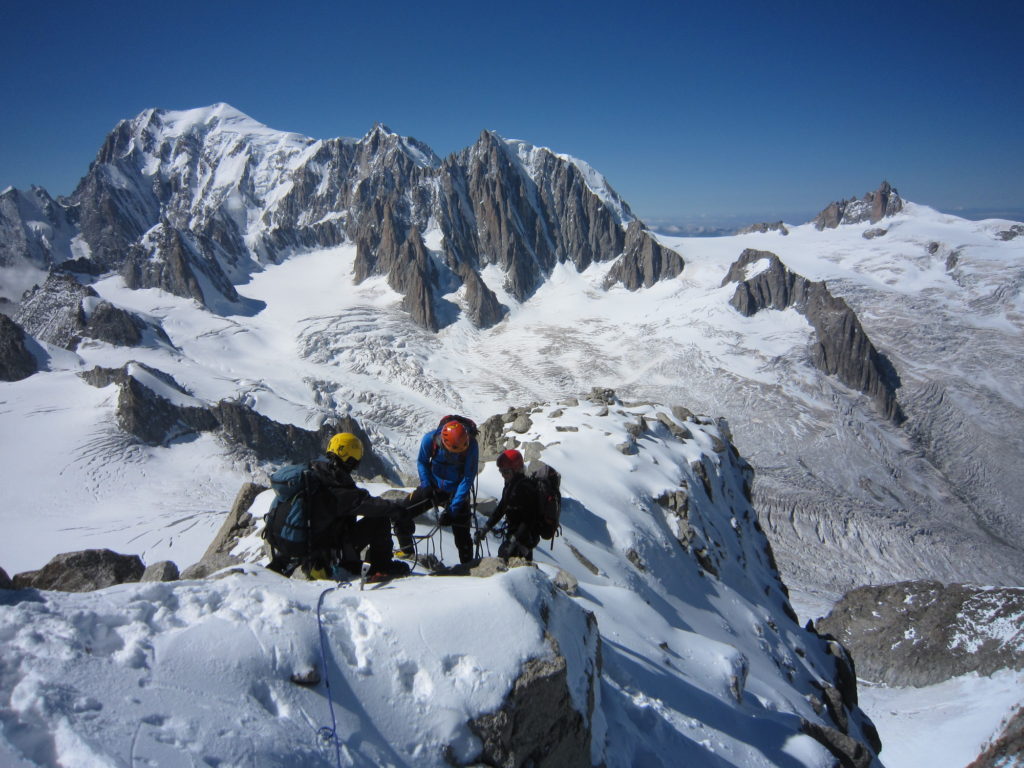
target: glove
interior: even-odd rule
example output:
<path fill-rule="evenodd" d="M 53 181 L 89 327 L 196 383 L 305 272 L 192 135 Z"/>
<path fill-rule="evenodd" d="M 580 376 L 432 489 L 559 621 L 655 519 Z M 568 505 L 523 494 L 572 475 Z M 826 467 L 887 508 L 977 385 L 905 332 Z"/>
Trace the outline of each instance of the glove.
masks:
<path fill-rule="evenodd" d="M 477 531 L 474 535 L 474 544 L 480 544 L 484 540 L 486 536 L 489 531 L 485 528 Z"/>
<path fill-rule="evenodd" d="M 450 510 L 446 510 L 442 512 L 438 519 L 438 525 L 444 527 L 450 526 L 454 521 L 454 515 Z"/>

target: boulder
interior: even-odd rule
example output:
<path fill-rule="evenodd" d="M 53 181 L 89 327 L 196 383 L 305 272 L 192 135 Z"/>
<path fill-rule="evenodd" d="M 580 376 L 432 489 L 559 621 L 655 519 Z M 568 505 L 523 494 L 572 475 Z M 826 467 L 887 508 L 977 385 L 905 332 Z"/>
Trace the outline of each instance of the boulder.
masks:
<path fill-rule="evenodd" d="M 148 565 L 140 578 L 140 582 L 166 582 L 178 580 L 180 576 L 178 566 L 171 561 L 164 560 Z"/>
<path fill-rule="evenodd" d="M 138 582 L 146 570 L 139 556 L 119 554 L 107 549 L 91 549 L 54 556 L 41 570 L 16 574 L 13 581 L 16 588 L 30 588 L 71 592 L 83 592 L 96 590 L 127 582 Z"/>
<path fill-rule="evenodd" d="M 180 576 L 181 580 L 201 579 L 205 578 L 218 571 L 231 566 L 241 564 L 241 560 L 228 554 L 218 553 L 205 557 L 198 562 L 188 567 L 182 571 Z"/>

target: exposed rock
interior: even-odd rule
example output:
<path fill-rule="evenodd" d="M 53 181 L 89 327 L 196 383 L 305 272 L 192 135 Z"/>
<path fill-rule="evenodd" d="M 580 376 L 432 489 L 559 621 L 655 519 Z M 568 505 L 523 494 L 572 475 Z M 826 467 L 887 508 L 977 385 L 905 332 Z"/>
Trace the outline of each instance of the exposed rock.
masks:
<path fill-rule="evenodd" d="M 499 323 L 508 311 L 507 307 L 501 304 L 492 290 L 487 287 L 477 272 L 468 266 L 464 266 L 460 274 L 466 287 L 465 299 L 469 318 L 474 325 L 480 328 L 487 328 Z"/>
<path fill-rule="evenodd" d="M 869 240 L 885 236 L 889 230 L 882 228 L 873 228 L 866 230 L 862 233 L 862 238 Z"/>
<path fill-rule="evenodd" d="M 477 762 L 502 768 L 518 768 L 528 766 L 539 768 L 590 768 L 590 722 L 594 698 L 590 696 L 590 710 L 585 717 L 575 708 L 569 691 L 566 660 L 551 637 L 548 642 L 553 646 L 551 657 L 528 660 L 502 707 L 496 712 L 478 717 L 469 723 L 470 730 L 482 741 L 482 751 Z M 600 663 L 598 654 L 590 683 L 593 687 L 600 678 Z M 590 625 L 592 633 L 596 625 L 592 621 Z"/>
<path fill-rule="evenodd" d="M 782 220 L 770 223 L 766 222 L 757 223 L 749 225 L 740 229 L 735 233 L 738 235 L 774 232 L 778 232 L 782 235 L 788 235 L 789 232 Z"/>
<path fill-rule="evenodd" d="M 644 229 L 641 222 L 634 220 L 626 229 L 624 252 L 609 272 L 605 282 L 606 289 L 617 283 L 623 284 L 628 290 L 635 291 L 642 287 L 650 287 L 659 281 L 676 277 L 683 271 L 684 265 L 683 259 L 676 252 L 664 247 L 648 232 Z"/>
<path fill-rule="evenodd" d="M 245 482 L 241 487 L 236 496 L 232 506 L 220 528 L 208 547 L 201 559 L 207 560 L 218 554 L 229 554 L 237 544 L 240 538 L 250 534 L 255 528 L 255 522 L 248 511 L 257 496 L 267 490 L 267 486 L 251 482 Z"/>
<path fill-rule="evenodd" d="M 394 480 L 394 471 L 374 453 L 368 436 L 355 420 L 347 416 L 324 422 L 316 432 L 273 421 L 239 401 L 227 400 L 211 405 L 195 398 L 167 374 L 140 363 L 132 362 L 119 369 L 95 368 L 80 375 L 84 380 L 98 388 L 118 383 L 117 421 L 119 428 L 150 445 L 162 445 L 185 434 L 217 431 L 230 446 L 249 451 L 260 460 L 287 462 L 310 460 L 322 453 L 330 437 L 337 432 L 351 432 L 361 439 L 366 450 L 356 474 L 363 479 L 379 476 Z"/>
<path fill-rule="evenodd" d="M 812 737 L 832 753 L 837 759 L 843 768 L 869 768 L 876 757 L 864 744 L 837 729 L 803 719 L 801 719 L 801 728 L 802 732 Z"/>
<path fill-rule="evenodd" d="M 43 286 L 37 287 L 25 297 L 15 317 L 25 330 L 38 340 L 70 350 L 75 350 L 84 338 L 90 338 L 120 346 L 136 346 L 146 341 L 147 331 L 154 343 L 171 344 L 163 329 L 158 325 L 100 299 L 92 288 L 81 284 L 67 272 L 51 272 Z"/>
<path fill-rule="evenodd" d="M 5 589 L 9 590 L 14 588 L 14 584 L 4 569 L 0 567 L 0 589 Z"/>
<path fill-rule="evenodd" d="M 512 424 L 511 429 L 518 434 L 522 434 L 528 431 L 531 427 L 532 423 L 528 415 L 524 414 L 520 414 Z"/>
<path fill-rule="evenodd" d="M 28 266 L 44 270 L 71 257 L 70 242 L 75 232 L 75 210 L 53 199 L 45 189 L 33 185 L 29 191 L 23 191 L 10 187 L 0 192 L 0 267 Z"/>
<path fill-rule="evenodd" d="M 619 402 L 614 389 L 602 387 L 594 387 L 585 398 L 594 403 L 607 405 L 609 406 L 619 404 Z"/>
<path fill-rule="evenodd" d="M 574 576 L 563 569 L 559 568 L 553 581 L 556 587 L 560 589 L 571 597 L 577 595 L 578 591 L 578 581 Z"/>
<path fill-rule="evenodd" d="M 181 577 L 177 566 L 174 562 L 165 560 L 154 563 L 146 567 L 140 579 L 140 582 L 165 582 L 176 581 Z"/>
<path fill-rule="evenodd" d="M 1013 768 L 1024 765 L 1024 707 L 1020 707 L 1006 722 L 1005 726 L 1001 732 L 987 747 L 967 768 Z"/>
<path fill-rule="evenodd" d="M 18 381 L 27 377 L 39 370 L 38 362 L 26 345 L 27 338 L 23 329 L 6 315 L 0 312 L 0 381 Z"/>
<path fill-rule="evenodd" d="M 903 210 L 903 202 L 896 189 L 884 180 L 877 191 L 867 193 L 862 199 L 852 199 L 833 202 L 822 211 L 813 222 L 818 230 L 837 227 L 841 224 L 855 224 L 869 221 L 873 224 L 886 217 L 894 215 Z"/>
<path fill-rule="evenodd" d="M 16 574 L 12 580 L 16 588 L 30 588 L 71 592 L 83 592 L 96 590 L 123 583 L 139 581 L 145 569 L 141 559 L 136 555 L 123 555 L 107 549 L 92 549 L 56 555 L 40 570 Z"/>
<path fill-rule="evenodd" d="M 93 289 L 80 284 L 67 273 L 55 272 L 49 274 L 43 285 L 35 288 L 23 299 L 14 319 L 26 332 L 36 339 L 69 350 L 76 348 L 86 324 L 85 314 L 81 304 L 85 299 L 98 297 Z"/>
<path fill-rule="evenodd" d="M 241 564 L 241 560 L 228 554 L 221 553 L 217 553 L 209 556 L 206 555 L 198 562 L 184 569 L 180 575 L 180 580 L 188 580 L 205 578 L 218 571 L 231 566 Z"/>
<path fill-rule="evenodd" d="M 843 597 L 828 616 L 817 623 L 819 632 L 835 636 L 857 660 L 857 673 L 861 678 L 894 686 L 925 686 L 974 672 L 986 677 L 999 669 L 1024 669 L 1024 638 L 1018 630 L 1024 623 L 1024 588 L 984 588 L 957 584 L 945 586 L 938 582 L 920 581 L 857 588 Z"/>
<path fill-rule="evenodd" d="M 1008 230 L 1004 230 L 997 233 L 996 236 L 999 240 L 1006 241 L 1012 240 L 1019 236 L 1024 236 L 1024 224 L 1013 224 Z"/>
<path fill-rule="evenodd" d="M 901 423 L 905 418 L 894 394 L 899 385 L 898 376 L 889 361 L 874 347 L 853 311 L 843 299 L 833 296 L 823 282 L 813 282 L 791 271 L 771 252 L 746 249 L 731 267 L 722 284 L 737 282 L 737 288 L 730 302 L 740 313 L 748 317 L 767 308 L 779 310 L 793 307 L 806 316 L 814 329 L 816 340 L 811 349 L 811 358 L 815 366 L 830 375 L 834 375 L 846 385 L 869 396 L 883 416 L 896 423 Z M 747 277 L 749 268 L 755 265 L 763 268 L 751 277 Z"/>

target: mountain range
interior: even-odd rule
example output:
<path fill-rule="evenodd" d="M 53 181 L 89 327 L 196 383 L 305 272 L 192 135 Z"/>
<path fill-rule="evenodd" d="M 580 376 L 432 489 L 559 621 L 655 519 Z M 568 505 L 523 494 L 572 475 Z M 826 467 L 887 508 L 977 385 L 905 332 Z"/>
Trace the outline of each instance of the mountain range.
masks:
<path fill-rule="evenodd" d="M 373 438 L 383 474 L 408 472 L 416 432 L 444 410 L 467 410 L 481 419 L 507 402 L 550 399 L 605 384 L 632 398 L 676 402 L 726 418 L 757 475 L 755 501 L 787 578 L 831 597 L 860 584 L 917 578 L 1013 584 L 1021 582 L 1024 529 L 1014 468 L 1021 465 L 1021 340 L 1022 224 L 1004 221 L 968 222 L 903 200 L 887 182 L 866 196 L 833 202 L 807 225 L 763 224 L 730 238 L 672 238 L 651 233 L 599 173 L 580 160 L 484 131 L 474 145 L 441 160 L 422 143 L 377 125 L 362 139 L 318 140 L 273 130 L 222 104 L 183 112 L 149 110 L 115 127 L 72 196 L 54 200 L 41 188 L 0 192 L 0 290 L 8 301 L 2 344 L 10 373 L 108 370 L 92 377 L 137 394 L 141 370 L 180 408 L 147 415 L 130 393 L 119 396 L 118 425 L 100 473 L 114 472 L 134 441 L 166 447 L 200 434 L 220 435 L 230 456 L 252 454 L 237 477 L 283 457 L 287 444 L 309 446 L 342 415 L 355 416 Z M 225 370 L 221 359 L 256 338 L 273 360 L 246 345 L 247 362 Z M 12 446 L 11 467 L 40 460 Z M 81 445 L 57 461 L 74 464 Z M 266 334 L 292 335 L 282 347 Z"/>
<path fill-rule="evenodd" d="M 475 145 L 442 159 L 420 142 L 376 125 L 362 139 L 317 140 L 270 129 L 224 104 L 188 111 L 149 110 L 115 127 L 72 196 L 54 199 L 42 188 L 0 191 L 0 459 L 6 481 L 0 566 L 24 582 L 55 554 L 98 546 L 183 565 L 200 561 L 240 490 L 281 463 L 312 457 L 334 430 L 355 431 L 370 447 L 362 480 L 378 488 L 411 485 L 418 438 L 445 413 L 463 412 L 482 424 L 489 459 L 507 445 L 556 463 L 567 483 L 566 547 L 540 557 L 544 574 L 566 569 L 583 585 L 578 600 L 597 618 L 612 661 L 603 678 L 605 709 L 575 705 L 589 724 L 591 754 L 614 765 L 644 758 L 669 762 L 674 749 L 722 765 L 819 764 L 823 754 L 869 766 L 877 746 L 851 692 L 841 704 L 827 689 L 839 683 L 792 611 L 813 617 L 853 587 L 923 580 L 1014 586 L 1024 582 L 1024 525 L 1017 471 L 1022 464 L 1024 224 L 1006 220 L 967 221 L 906 200 L 886 181 L 866 195 L 833 201 L 811 222 L 759 222 L 730 237 L 671 237 L 650 231 L 598 172 L 576 158 L 483 131 Z M 99 760 L 109 746 L 90 733 L 137 727 L 123 685 L 110 700 L 54 698 L 48 673 L 57 658 L 77 660 L 90 684 L 104 685 L 102 669 L 75 649 L 98 647 L 131 670 L 148 647 L 193 648 L 175 635 L 183 625 L 206 637 L 189 605 L 232 606 L 243 598 L 313 610 L 315 594 L 272 583 L 257 568 L 225 586 L 125 587 L 114 614 L 72 597 L 54 608 L 52 634 L 69 642 L 55 657 L 33 645 L 36 608 L 19 598 L 7 604 L 18 669 L 0 679 L 12 691 L 7 748 L 44 764 L 50 755 Z M 198 726 L 210 714 L 183 704 L 174 717 L 148 713 L 131 742 L 155 757 L 168 740 L 219 753 L 217 727 Z M 512 594 L 544 608 L 530 619 L 549 629 L 547 612 L 579 618 L 533 576 L 512 575 L 474 594 L 480 603 Z M 236 692 L 276 729 L 283 710 L 313 712 L 289 692 L 241 676 Z M 409 694 L 449 676 L 426 656 L 407 659 L 397 645 L 386 659 Z M 582 647 L 560 631 L 576 688 L 594 685 L 595 641 L 587 629 Z M 639 598 L 653 608 L 642 622 L 682 622 L 695 631 L 678 643 L 631 635 Z M 367 604 L 345 600 L 345 621 L 383 635 L 405 631 L 391 620 L 365 620 Z M 352 651 L 353 720 L 381 689 L 363 686 L 359 647 Z M 434 710 L 407 722 L 438 749 L 459 730 L 436 732 Z M 662 676 L 643 671 L 662 651 L 687 692 L 668 695 Z M 696 719 L 700 690 L 711 691 L 722 722 Z M 139 601 L 160 605 L 161 619 L 136 632 Z M 402 745 L 373 738 L 359 755 L 371 762 Z M 154 667 L 147 679 L 162 691 L 175 670 Z M 468 760 L 471 740 L 463 734 L 447 744 Z M 733 690 L 749 673 L 758 703 Z M 189 682 L 192 699 L 212 695 L 198 676 Z M 46 735 L 70 722 L 79 741 Z M 217 628 L 237 621 L 215 607 Z M 493 653 L 480 663 L 491 670 L 505 663 Z M 630 597 L 603 602 L 611 585 Z M 490 464 L 481 483 L 496 492 Z M 619 752 L 600 733 L 625 740 Z"/>

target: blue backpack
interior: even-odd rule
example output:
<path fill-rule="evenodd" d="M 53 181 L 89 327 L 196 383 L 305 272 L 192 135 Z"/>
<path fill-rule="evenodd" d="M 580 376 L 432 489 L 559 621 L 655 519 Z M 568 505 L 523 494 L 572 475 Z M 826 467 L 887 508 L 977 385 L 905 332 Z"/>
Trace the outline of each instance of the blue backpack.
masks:
<path fill-rule="evenodd" d="M 270 544 L 275 554 L 290 557 L 304 557 L 310 554 L 310 521 L 311 493 L 316 486 L 310 464 L 285 465 L 270 476 L 271 486 L 276 496 L 265 518 L 263 536 Z"/>

